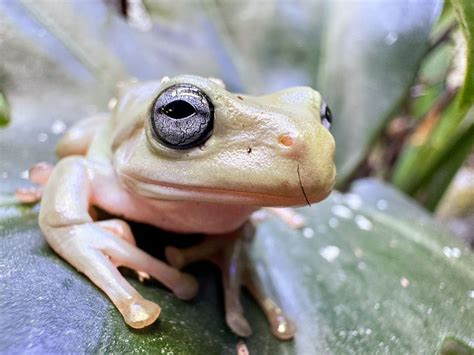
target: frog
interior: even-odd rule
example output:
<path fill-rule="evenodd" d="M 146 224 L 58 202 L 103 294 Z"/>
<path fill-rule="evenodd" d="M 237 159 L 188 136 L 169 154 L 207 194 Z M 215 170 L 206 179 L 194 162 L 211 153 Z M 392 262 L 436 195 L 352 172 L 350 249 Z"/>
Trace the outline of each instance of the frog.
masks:
<path fill-rule="evenodd" d="M 56 149 L 59 159 L 56 165 L 40 164 L 31 169 L 30 180 L 40 185 L 40 193 L 30 191 L 30 198 L 41 198 L 39 225 L 50 247 L 67 262 L 90 279 L 113 303 L 128 326 L 138 329 L 151 325 L 160 317 L 160 305 L 143 297 L 119 271 L 117 267 L 126 267 L 160 282 L 179 299 L 190 300 L 196 296 L 199 285 L 194 275 L 182 269 L 190 264 L 204 259 L 213 262 L 221 268 L 226 323 L 233 333 L 242 337 L 251 336 L 252 328 L 244 314 L 240 298 L 241 288 L 245 286 L 261 307 L 274 336 L 282 340 L 293 339 L 297 327 L 262 285 L 249 253 L 256 228 L 250 217 L 261 208 L 287 208 L 319 202 L 329 195 L 334 185 L 336 173 L 334 161 L 335 141 L 329 130 L 332 120 L 331 111 L 318 92 L 307 86 L 293 87 L 262 96 L 252 96 L 227 91 L 222 80 L 192 75 L 181 75 L 154 81 L 134 81 L 118 84 L 116 97 L 110 105 L 110 112 L 97 114 L 79 121 L 70 128 L 59 141 Z M 144 223 L 185 236 L 198 233 L 204 236 L 201 243 L 185 248 L 165 247 L 165 260 L 157 259 L 137 246 L 128 221 Z M 98 219 L 94 212 L 95 206 L 114 217 L 104 220 Z M 28 201 L 28 191 L 18 196 Z"/>

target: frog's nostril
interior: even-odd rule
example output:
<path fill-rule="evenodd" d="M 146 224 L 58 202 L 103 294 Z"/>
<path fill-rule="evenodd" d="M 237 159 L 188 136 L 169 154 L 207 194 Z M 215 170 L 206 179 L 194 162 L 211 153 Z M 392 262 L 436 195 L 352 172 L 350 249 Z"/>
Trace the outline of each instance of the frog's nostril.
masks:
<path fill-rule="evenodd" d="M 279 136 L 278 139 L 279 144 L 284 145 L 282 146 L 288 147 L 292 146 L 294 144 L 294 140 L 292 136 L 285 134 L 283 134 Z"/>

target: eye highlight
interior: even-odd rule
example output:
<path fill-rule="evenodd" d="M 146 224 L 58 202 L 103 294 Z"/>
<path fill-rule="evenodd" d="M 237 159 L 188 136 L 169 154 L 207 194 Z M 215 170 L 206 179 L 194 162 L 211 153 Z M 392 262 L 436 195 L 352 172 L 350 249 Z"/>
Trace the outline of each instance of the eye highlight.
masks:
<path fill-rule="evenodd" d="M 151 123 L 154 136 L 158 141 L 167 147 L 180 150 L 193 148 L 202 144 L 212 135 L 214 116 L 214 109 L 212 103 L 206 94 L 199 88 L 193 85 L 187 84 L 178 84 L 165 89 L 156 99 L 151 110 Z"/>
<path fill-rule="evenodd" d="M 324 101 L 321 103 L 320 112 L 320 116 L 321 122 L 325 128 L 330 129 L 333 120 L 331 111 L 326 103 Z"/>

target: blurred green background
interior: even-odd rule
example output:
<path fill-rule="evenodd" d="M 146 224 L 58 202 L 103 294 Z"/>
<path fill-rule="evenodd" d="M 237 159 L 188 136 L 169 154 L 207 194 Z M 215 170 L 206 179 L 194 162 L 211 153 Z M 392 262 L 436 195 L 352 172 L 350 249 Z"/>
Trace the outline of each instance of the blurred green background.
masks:
<path fill-rule="evenodd" d="M 133 77 L 144 80 L 186 73 L 222 78 L 230 91 L 261 94 L 297 85 L 308 85 L 320 91 L 335 116 L 332 131 L 337 143 L 338 188 L 346 194 L 335 193 L 327 202 L 301 211 L 308 215 L 309 229 L 296 233 L 272 218 L 261 226 L 255 247 L 255 260 L 265 267 L 276 293 L 300 326 L 295 342 L 281 343 L 272 338 L 254 304 L 246 298 L 245 306 L 253 316 L 255 334 L 247 343 L 254 353 L 431 353 L 442 350 L 471 351 L 463 344 L 473 344 L 473 258 L 467 244 L 474 244 L 474 109 L 474 2 L 470 1 L 269 1 L 136 1 L 18 1 L 0 0 L 0 127 L 0 205 L 2 276 L 0 351 L 92 351 L 186 353 L 232 353 L 237 340 L 224 326 L 216 270 L 203 265 L 195 270 L 204 286 L 194 305 L 175 300 L 162 288 L 137 285 L 141 292 L 160 303 L 164 310 L 160 325 L 142 333 L 129 330 L 101 293 L 54 255 L 45 244 L 37 225 L 37 206 L 21 206 L 11 197 L 16 188 L 29 186 L 26 170 L 38 161 L 55 162 L 54 145 L 61 133 L 77 119 L 106 109 L 117 81 Z M 340 257 L 330 261 L 324 258 L 326 247 L 338 247 Z M 463 245 L 446 230 L 447 224 L 468 242 Z M 343 214 L 341 206 L 352 212 Z"/>

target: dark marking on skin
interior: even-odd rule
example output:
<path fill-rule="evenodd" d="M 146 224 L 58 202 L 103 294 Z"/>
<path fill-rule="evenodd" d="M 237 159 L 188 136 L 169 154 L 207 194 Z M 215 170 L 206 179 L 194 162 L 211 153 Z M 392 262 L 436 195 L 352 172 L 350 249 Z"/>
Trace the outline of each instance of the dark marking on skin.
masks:
<path fill-rule="evenodd" d="M 299 181 L 300 186 L 305 199 L 309 207 L 311 204 L 308 199 L 306 194 L 301 180 L 300 172 L 299 170 L 300 166 L 298 163 L 297 168 L 297 173 Z"/>

